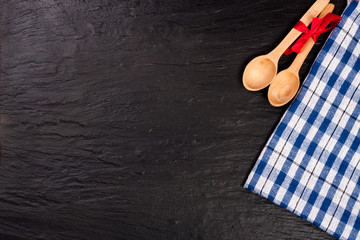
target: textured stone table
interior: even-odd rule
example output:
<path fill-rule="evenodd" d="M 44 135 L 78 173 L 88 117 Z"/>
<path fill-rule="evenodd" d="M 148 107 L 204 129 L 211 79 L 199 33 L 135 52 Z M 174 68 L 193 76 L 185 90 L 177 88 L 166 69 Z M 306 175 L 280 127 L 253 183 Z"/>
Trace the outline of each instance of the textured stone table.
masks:
<path fill-rule="evenodd" d="M 1 158 L 0 173 L 0 239 L 85 239 L 316 239 L 333 239 L 328 235 L 304 220 L 258 196 L 243 189 L 242 185 L 261 150 L 286 108 L 276 109 L 267 104 L 266 91 L 253 93 L 245 91 L 239 79 L 247 62 L 254 56 L 268 52 L 280 41 L 313 2 L 309 0 L 220 1 L 176 0 L 167 1 L 157 0 L 92 0 L 33 0 L 0 0 L 1 52 L 0 95 Z M 325 39 L 323 35 L 300 73 L 303 80 Z M 346 1 L 334 0 L 337 14 L 344 9 Z M 287 67 L 294 56 L 281 59 L 280 69 Z"/>

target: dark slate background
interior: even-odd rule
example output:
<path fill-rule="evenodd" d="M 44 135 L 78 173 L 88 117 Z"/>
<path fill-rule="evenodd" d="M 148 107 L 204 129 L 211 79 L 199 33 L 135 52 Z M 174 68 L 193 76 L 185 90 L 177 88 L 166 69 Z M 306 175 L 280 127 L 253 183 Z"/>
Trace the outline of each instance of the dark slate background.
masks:
<path fill-rule="evenodd" d="M 268 104 L 265 92 L 247 92 L 241 84 L 242 71 L 249 60 L 274 48 L 314 1 L 310 0 L 244 0 L 238 1 L 206 0 L 92 0 L 32 0 L 0 0 L 1 62 L 0 89 L 1 164 L 0 169 L 0 239 L 192 239 L 333 239 L 329 235 L 289 212 L 242 188 L 244 182 L 256 159 L 286 108 L 275 109 Z M 323 35 L 300 73 L 303 80 L 325 39 Z M 345 0 L 334 0 L 337 13 L 341 13 L 346 4 Z M 287 68 L 294 56 L 281 58 L 280 69 Z"/>

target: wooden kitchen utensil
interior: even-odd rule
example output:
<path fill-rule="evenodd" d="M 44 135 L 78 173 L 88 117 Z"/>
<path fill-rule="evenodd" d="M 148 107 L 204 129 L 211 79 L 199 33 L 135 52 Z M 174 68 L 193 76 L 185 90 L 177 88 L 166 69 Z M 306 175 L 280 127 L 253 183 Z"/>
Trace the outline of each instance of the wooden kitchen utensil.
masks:
<path fill-rule="evenodd" d="M 284 70 L 277 75 L 271 83 L 268 92 L 268 99 L 271 105 L 277 107 L 283 106 L 291 100 L 296 94 L 299 88 L 300 82 L 299 75 L 299 71 L 304 61 L 310 52 L 316 42 L 311 37 L 303 47 L 291 65 L 288 69 Z M 332 4 L 328 4 L 325 8 L 320 14 L 320 18 L 324 18 L 328 13 L 332 13 L 335 6 Z"/>
<path fill-rule="evenodd" d="M 301 34 L 301 32 L 293 28 L 277 47 L 273 51 L 268 54 L 257 57 L 251 61 L 249 63 L 246 67 L 243 74 L 243 84 L 247 90 L 254 91 L 261 90 L 269 85 L 276 75 L 278 67 L 278 62 L 280 57 Z M 307 26 L 311 23 L 313 18 L 318 16 L 319 14 L 326 6 L 331 0 L 317 0 L 301 19 L 301 21 Z"/>

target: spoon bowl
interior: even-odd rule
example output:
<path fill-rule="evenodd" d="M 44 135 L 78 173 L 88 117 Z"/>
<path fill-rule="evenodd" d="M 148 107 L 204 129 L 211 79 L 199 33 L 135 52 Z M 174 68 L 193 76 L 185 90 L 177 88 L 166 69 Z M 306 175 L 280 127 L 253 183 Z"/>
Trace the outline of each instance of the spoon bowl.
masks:
<path fill-rule="evenodd" d="M 246 89 L 250 91 L 257 91 L 262 89 L 268 86 L 271 82 L 275 76 L 277 72 L 277 62 L 275 63 L 268 55 L 264 55 L 255 58 L 247 65 L 244 71 L 243 78 L 243 84 Z"/>
<path fill-rule="evenodd" d="M 268 99 L 271 105 L 275 107 L 283 106 L 284 105 L 288 103 L 296 94 L 300 84 L 300 80 L 298 75 L 297 74 L 290 71 L 284 70 L 278 74 L 272 82 L 269 88 L 268 95 Z"/>

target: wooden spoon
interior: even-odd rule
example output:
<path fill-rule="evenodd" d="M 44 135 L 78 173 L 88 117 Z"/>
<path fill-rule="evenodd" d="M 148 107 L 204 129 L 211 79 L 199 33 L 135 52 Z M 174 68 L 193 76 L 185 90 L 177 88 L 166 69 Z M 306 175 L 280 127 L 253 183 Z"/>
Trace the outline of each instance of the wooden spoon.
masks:
<path fill-rule="evenodd" d="M 243 84 L 247 90 L 254 91 L 260 90 L 268 86 L 271 82 L 275 76 L 277 72 L 278 64 L 279 59 L 285 51 L 301 34 L 301 32 L 293 28 L 277 47 L 273 51 L 268 54 L 257 57 L 251 61 L 249 63 L 246 67 L 243 74 Z M 305 14 L 300 20 L 307 26 L 311 23 L 313 18 L 319 15 L 319 14 L 326 6 L 331 0 L 317 0 L 312 6 Z"/>
<path fill-rule="evenodd" d="M 304 61 L 315 44 L 314 40 L 311 37 L 303 47 L 289 68 L 279 73 L 271 83 L 268 92 L 268 99 L 271 105 L 277 107 L 283 106 L 289 102 L 296 94 L 299 88 L 300 82 L 299 75 L 299 71 Z M 325 17 L 328 13 L 331 13 L 334 9 L 334 4 L 328 4 L 325 9 L 321 12 L 320 17 L 321 18 Z"/>

